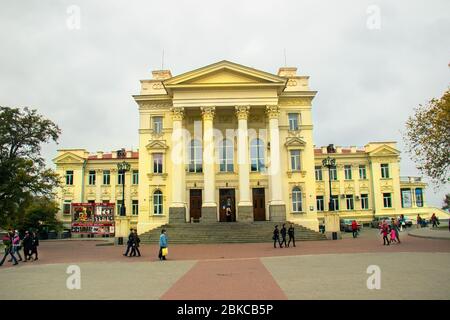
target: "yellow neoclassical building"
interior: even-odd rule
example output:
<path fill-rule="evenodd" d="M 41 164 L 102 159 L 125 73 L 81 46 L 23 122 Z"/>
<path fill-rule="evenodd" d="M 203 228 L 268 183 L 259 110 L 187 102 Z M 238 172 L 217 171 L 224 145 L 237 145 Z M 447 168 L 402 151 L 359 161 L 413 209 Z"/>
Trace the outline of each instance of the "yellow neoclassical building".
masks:
<path fill-rule="evenodd" d="M 152 71 L 152 79 L 141 80 L 141 93 L 133 96 L 139 110 L 139 149 L 135 151 L 121 151 L 91 153 L 81 149 L 60 149 L 54 161 L 64 186 L 58 191 L 57 201 L 61 204 L 60 219 L 70 225 L 70 203 L 91 202 L 107 202 L 116 204 L 116 235 L 124 237 L 130 227 L 136 227 L 140 234 L 167 223 L 188 223 L 221 221 L 293 221 L 313 230 L 318 230 L 319 221 L 328 209 L 330 197 L 329 184 L 330 177 L 333 207 L 343 218 L 354 218 L 362 222 L 371 220 L 376 216 L 396 216 L 402 213 L 414 218 L 418 213 L 426 215 L 440 210 L 426 206 L 423 192 L 426 185 L 418 178 L 404 178 L 400 177 L 399 154 L 395 142 L 371 142 L 363 147 L 336 147 L 332 154 L 328 147 L 315 148 L 313 140 L 312 102 L 317 92 L 310 89 L 307 76 L 297 75 L 297 68 L 281 67 L 276 75 L 227 61 L 221 61 L 174 77 L 169 70 Z M 329 156 L 336 160 L 336 165 L 330 169 L 323 167 L 322 160 Z M 128 162 L 131 166 L 125 174 L 117 169 L 117 163 Z M 123 202 L 122 186 L 125 181 L 125 216 L 120 215 L 120 207 Z"/>

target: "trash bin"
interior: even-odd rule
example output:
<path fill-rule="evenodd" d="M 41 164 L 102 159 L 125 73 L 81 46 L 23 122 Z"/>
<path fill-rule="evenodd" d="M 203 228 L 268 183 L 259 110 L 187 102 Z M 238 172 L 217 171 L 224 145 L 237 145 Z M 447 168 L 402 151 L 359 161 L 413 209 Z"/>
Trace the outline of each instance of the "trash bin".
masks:
<path fill-rule="evenodd" d="M 123 237 L 118 237 L 118 245 L 123 245 Z"/>
<path fill-rule="evenodd" d="M 332 232 L 332 240 L 337 240 L 338 239 L 337 234 L 337 232 Z"/>

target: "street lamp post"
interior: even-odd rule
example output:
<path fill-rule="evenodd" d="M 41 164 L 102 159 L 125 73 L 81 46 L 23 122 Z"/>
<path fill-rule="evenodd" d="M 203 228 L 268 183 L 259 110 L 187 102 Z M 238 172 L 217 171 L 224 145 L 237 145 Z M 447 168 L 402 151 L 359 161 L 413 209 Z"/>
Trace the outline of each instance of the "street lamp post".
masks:
<path fill-rule="evenodd" d="M 125 199 L 125 173 L 130 170 L 131 166 L 128 162 L 124 161 L 120 163 L 117 163 L 118 172 L 123 174 L 122 186 L 123 191 L 122 196 L 122 205 L 120 211 L 120 216 L 126 216 Z"/>
<path fill-rule="evenodd" d="M 323 159 L 322 163 L 324 167 L 328 167 L 329 179 L 329 211 L 334 211 L 334 205 L 332 199 L 332 192 L 331 173 L 331 168 L 335 167 L 336 165 L 336 159 L 332 158 L 329 155 L 327 158 Z M 335 153 L 335 149 L 331 143 L 327 148 L 327 153 Z"/>

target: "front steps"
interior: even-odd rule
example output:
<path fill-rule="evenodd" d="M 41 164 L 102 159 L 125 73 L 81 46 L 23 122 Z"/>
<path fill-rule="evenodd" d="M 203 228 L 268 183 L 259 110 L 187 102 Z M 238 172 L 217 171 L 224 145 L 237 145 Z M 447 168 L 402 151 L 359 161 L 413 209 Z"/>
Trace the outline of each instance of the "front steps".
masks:
<path fill-rule="evenodd" d="M 259 222 L 230 222 L 194 223 L 178 223 L 167 224 L 140 235 L 141 243 L 154 244 L 159 243 L 159 238 L 162 229 L 166 229 L 169 242 L 169 244 L 195 244 L 218 243 L 260 243 L 273 242 L 272 238 L 274 226 L 278 225 L 280 230 L 283 223 L 279 222 L 265 221 Z M 302 226 L 294 224 L 296 241 L 326 240 L 326 236 L 322 234 L 306 228 Z M 289 223 L 286 221 L 286 228 L 289 228 Z"/>

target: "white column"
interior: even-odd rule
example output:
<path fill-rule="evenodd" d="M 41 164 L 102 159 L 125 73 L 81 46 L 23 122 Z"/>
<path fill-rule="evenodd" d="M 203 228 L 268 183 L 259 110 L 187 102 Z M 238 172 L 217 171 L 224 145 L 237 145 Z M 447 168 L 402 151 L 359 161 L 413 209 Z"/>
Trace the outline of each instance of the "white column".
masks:
<path fill-rule="evenodd" d="M 249 106 L 235 106 L 236 114 L 238 121 L 238 163 L 239 185 L 239 201 L 238 206 L 253 206 L 250 198 L 249 165 L 249 158 L 248 135 L 248 124 Z"/>
<path fill-rule="evenodd" d="M 280 152 L 279 123 L 278 116 L 279 118 L 279 108 L 276 104 L 271 106 L 267 106 L 266 110 L 269 120 L 270 148 L 270 163 L 269 172 L 270 194 L 270 198 L 269 205 L 284 205 L 282 194 L 282 180 L 281 175 Z"/>
<path fill-rule="evenodd" d="M 203 129 L 203 163 L 204 185 L 204 194 L 203 207 L 216 207 L 215 196 L 215 170 L 214 143 L 213 126 L 213 122 L 215 111 L 215 107 L 202 107 Z"/>
<path fill-rule="evenodd" d="M 182 122 L 184 115 L 184 108 L 172 108 L 173 129 L 172 134 L 172 148 L 171 159 L 172 163 L 171 182 L 171 186 L 172 188 L 171 193 L 172 201 L 170 207 L 185 207 L 184 195 L 185 187 L 183 182 L 185 174 L 184 163 L 184 132 L 182 126 Z"/>

